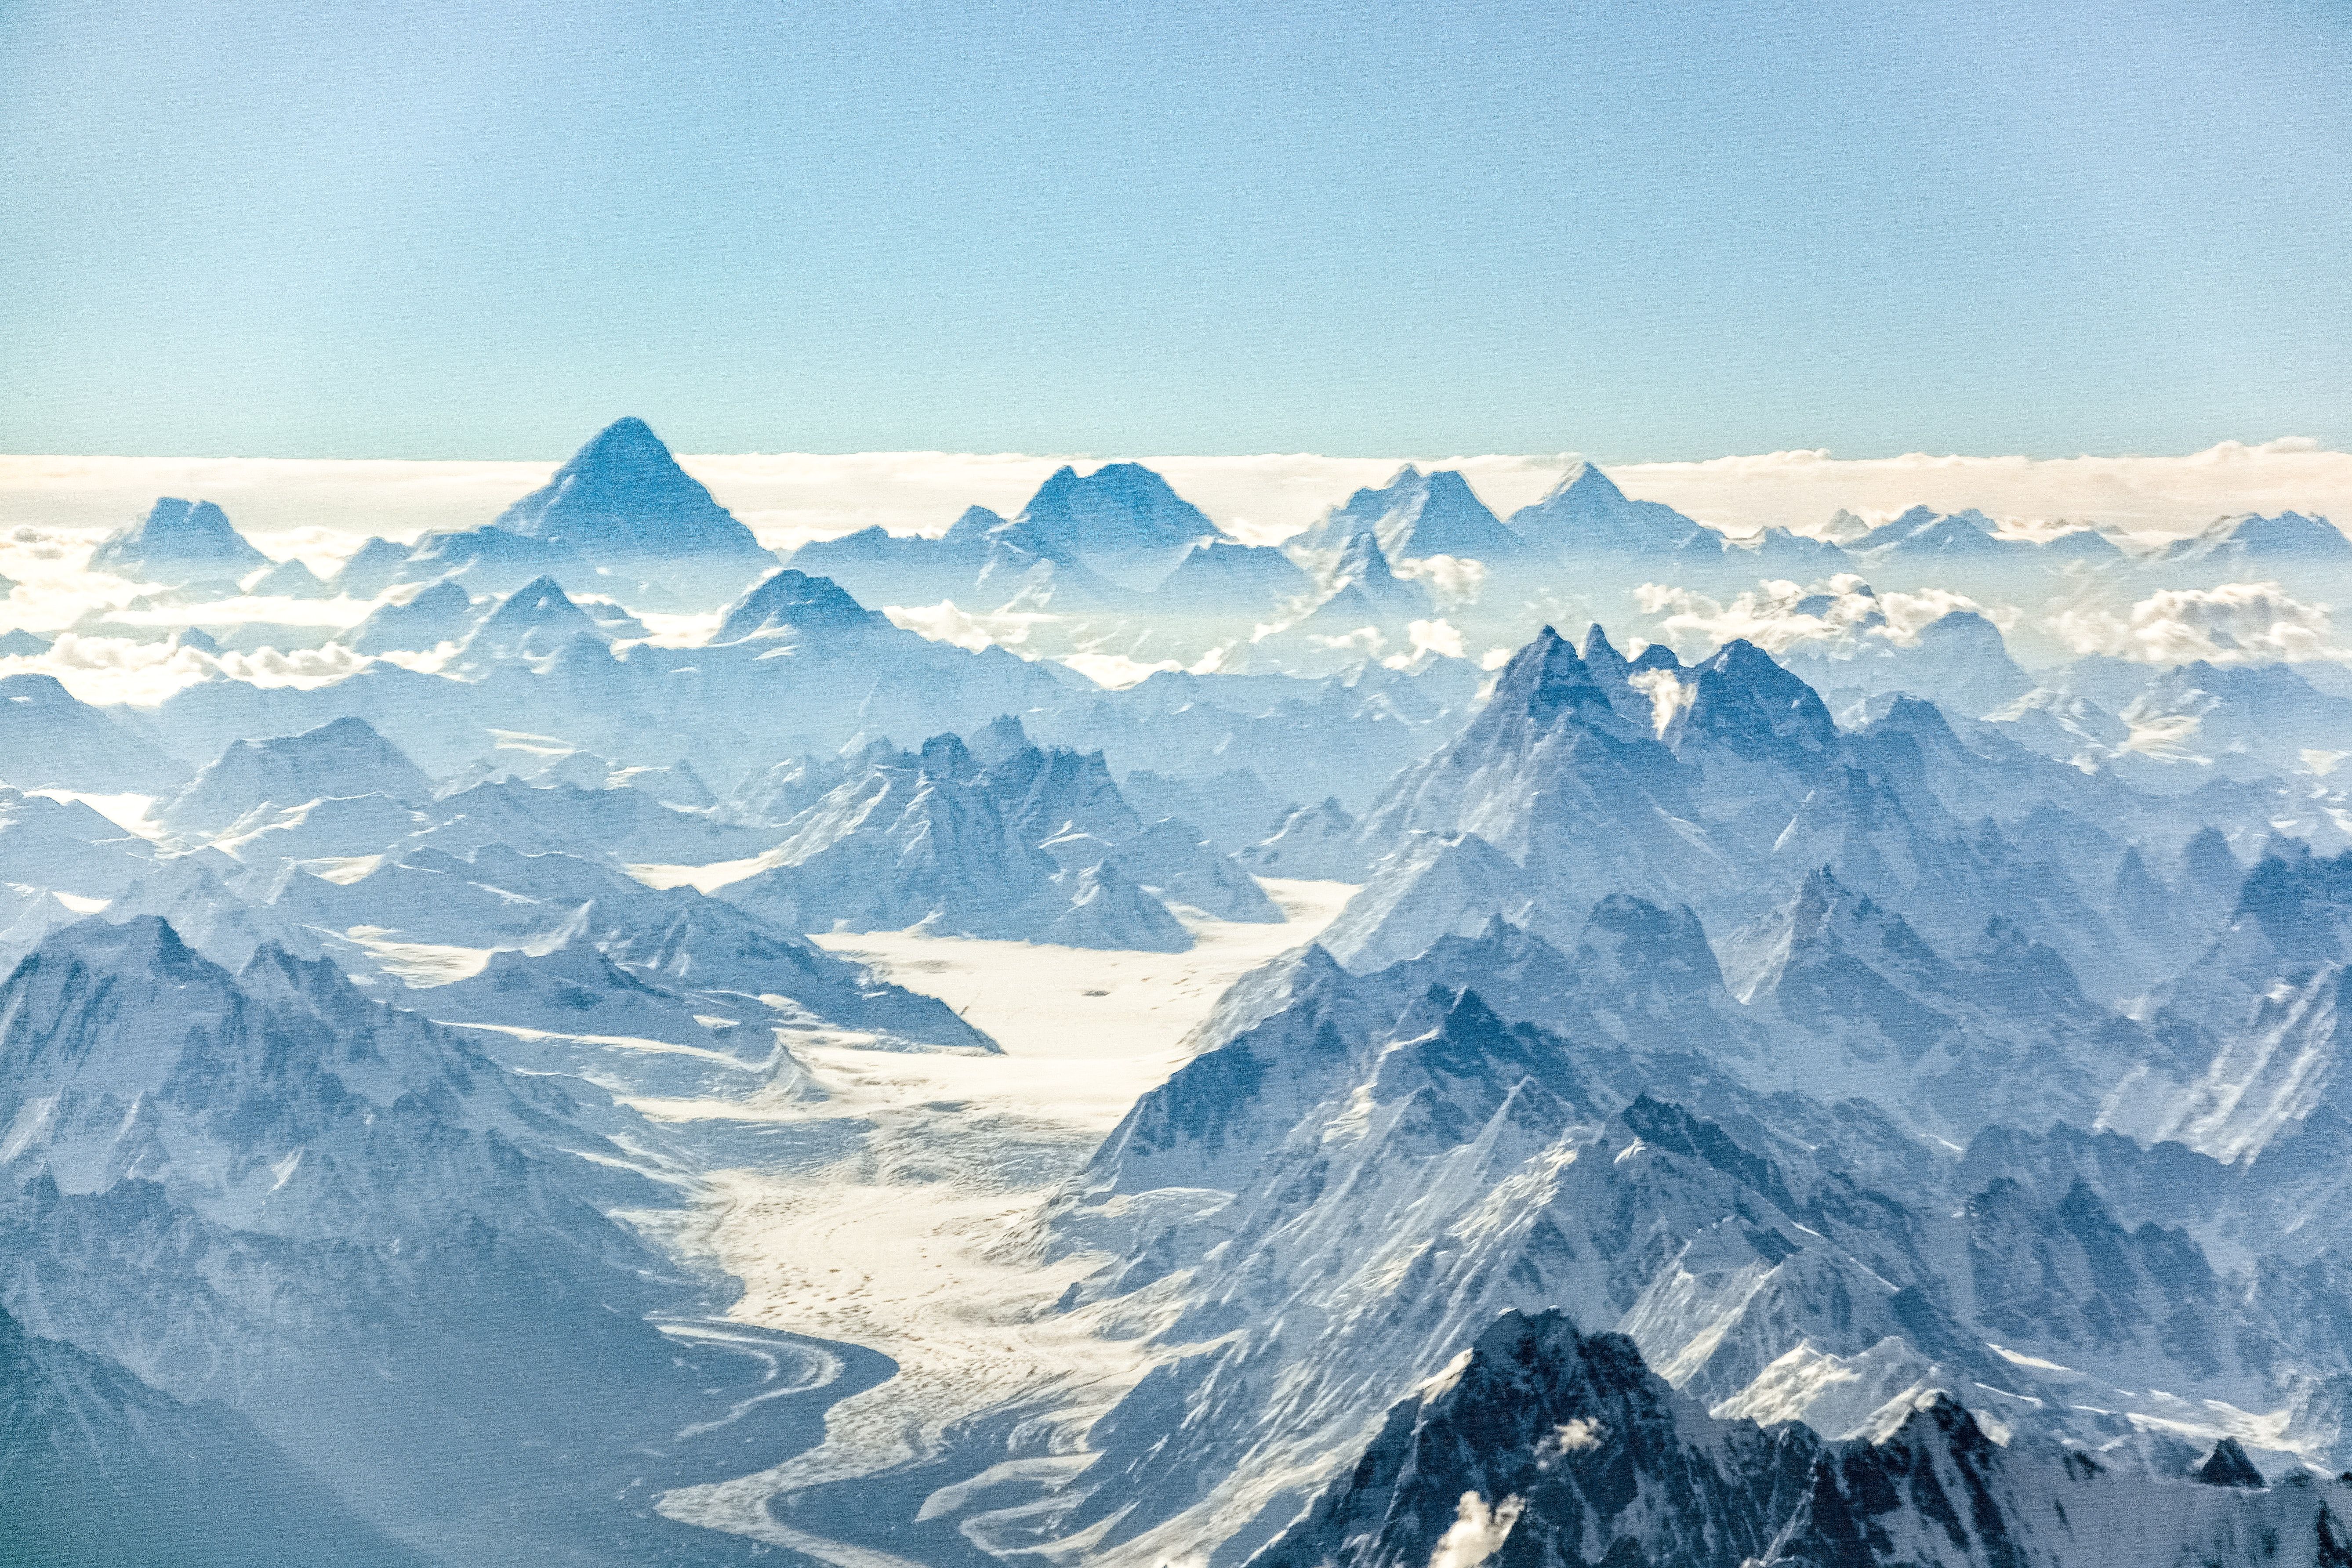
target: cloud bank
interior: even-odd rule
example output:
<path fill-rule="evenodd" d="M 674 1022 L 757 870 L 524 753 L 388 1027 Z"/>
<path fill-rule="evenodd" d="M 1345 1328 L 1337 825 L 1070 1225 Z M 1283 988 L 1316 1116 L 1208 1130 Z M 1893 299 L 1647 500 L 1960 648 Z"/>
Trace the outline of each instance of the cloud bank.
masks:
<path fill-rule="evenodd" d="M 2227 583 L 2213 589 L 2164 591 L 2135 602 L 2123 614 L 2102 607 L 2078 607 L 2060 612 L 2053 629 L 2076 653 L 2102 653 L 2149 664 L 2170 664 L 2203 660 L 2221 664 L 2289 661 L 2341 660 L 2347 651 L 2335 643 L 2328 607 L 2294 599 L 2276 581 Z"/>
<path fill-rule="evenodd" d="M 2352 455 L 2290 437 L 2252 446 L 2230 441 L 2188 455 L 2044 458 L 1925 455 L 1852 460 L 1816 450 L 1616 465 L 1608 470 L 1630 496 L 1662 501 L 1736 533 L 1774 525 L 1817 530 L 1841 507 L 1875 519 L 1919 503 L 1948 511 L 1971 507 L 2026 528 L 2064 517 L 2147 534 L 2184 534 L 2231 512 L 2297 509 L 2352 524 Z M 343 539 L 376 533 L 398 538 L 486 522 L 551 474 L 554 463 L 0 456 L 0 529 L 112 528 L 164 494 L 213 499 L 255 536 L 289 536 L 273 552 L 333 555 Z M 1010 514 L 1063 462 L 1091 468 L 1093 457 L 923 453 L 686 455 L 679 460 L 768 543 L 781 548 L 877 524 L 894 533 L 940 533 L 970 504 Z M 1405 458 L 1347 458 L 1296 454 L 1206 457 L 1171 455 L 1139 457 L 1219 522 L 1249 542 L 1272 542 L 1297 530 L 1358 486 L 1382 483 Z M 1487 503 L 1504 515 L 1538 497 L 1574 460 L 1562 455 L 1413 457 L 1421 465 L 1460 468 Z"/>

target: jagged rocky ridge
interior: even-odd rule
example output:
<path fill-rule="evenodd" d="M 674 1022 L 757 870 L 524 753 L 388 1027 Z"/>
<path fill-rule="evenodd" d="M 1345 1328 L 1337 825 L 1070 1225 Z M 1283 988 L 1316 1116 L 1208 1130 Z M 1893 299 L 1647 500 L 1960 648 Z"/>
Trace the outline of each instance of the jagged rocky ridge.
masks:
<path fill-rule="evenodd" d="M 2078 1568 L 2105 1563 L 2191 1568 L 2219 1563 L 2326 1568 L 2352 1562 L 2352 1485 L 2302 1476 L 2268 1488 L 2227 1438 L 2199 1470 L 2161 1479 L 2079 1457 L 2028 1457 L 2002 1449 L 1948 1396 L 1926 1395 L 1879 1439 L 1825 1444 L 1804 1427 L 1718 1420 L 1665 1386 L 1622 1335 L 1582 1335 L 1562 1315 L 1508 1313 L 1417 1395 L 1399 1404 L 1358 1464 L 1279 1539 L 1249 1559 L 1253 1568 L 1420 1568 L 1427 1563 L 1674 1564 L 1695 1568 L 1860 1568 L 1868 1564 Z"/>

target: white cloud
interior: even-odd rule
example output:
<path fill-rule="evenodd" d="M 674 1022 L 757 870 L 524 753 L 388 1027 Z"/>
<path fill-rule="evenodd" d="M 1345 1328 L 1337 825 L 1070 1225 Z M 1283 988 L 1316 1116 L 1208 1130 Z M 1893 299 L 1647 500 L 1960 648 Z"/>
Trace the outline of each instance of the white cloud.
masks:
<path fill-rule="evenodd" d="M 1465 1491 L 1458 1503 L 1457 1519 L 1442 1536 L 1430 1559 L 1429 1568 L 1479 1568 L 1499 1549 L 1523 1511 L 1523 1500 L 1516 1496 L 1507 1497 L 1491 1510 L 1484 1498 L 1475 1491 Z"/>
<path fill-rule="evenodd" d="M 1394 563 L 1394 573 L 1400 578 L 1422 580 L 1441 612 L 1476 602 L 1489 572 L 1486 564 L 1474 559 L 1436 555 Z"/>
<path fill-rule="evenodd" d="M 1457 659 L 1465 657 L 1463 633 L 1443 618 L 1432 621 L 1413 621 L 1408 624 L 1407 631 L 1411 640 L 1412 659 L 1432 653 L 1444 657 Z"/>
<path fill-rule="evenodd" d="M 1674 670 L 1654 669 L 1636 673 L 1629 677 L 1629 685 L 1651 698 L 1653 730 L 1662 737 L 1665 735 L 1676 715 L 1696 698 L 1696 685 L 1686 685 Z"/>
<path fill-rule="evenodd" d="M 2104 523 L 2133 532 L 2182 535 L 2218 517 L 2248 510 L 2316 512 L 2352 526 L 2352 456 L 2303 438 L 2285 438 L 2254 445 L 2228 441 L 2184 456 L 2083 456 L 2052 459 L 1913 454 L 1881 459 L 1839 459 L 1825 451 L 1795 451 L 1696 461 L 1627 465 L 1609 470 L 1628 494 L 1668 503 L 1705 521 L 1741 532 L 1772 525 L 1816 528 L 1841 507 L 1881 521 L 1915 504 L 1947 512 L 1974 507 L 2030 535 L 2055 519 Z"/>
<path fill-rule="evenodd" d="M 1804 587 L 1787 580 L 1765 580 L 1725 603 L 1689 589 L 1646 582 L 1634 591 L 1643 614 L 1662 617 L 1654 627 L 1662 640 L 1684 653 L 1702 652 L 1740 637 L 1777 655 L 1802 643 L 1855 635 L 1876 637 L 1900 647 L 1916 644 L 1920 629 L 1948 613 L 1974 611 L 2006 632 L 2020 622 L 2020 611 L 2005 603 L 1988 604 L 1940 588 L 1873 594 L 1859 576 L 1843 572 Z"/>
<path fill-rule="evenodd" d="M 2189 455 L 2048 458 L 1916 455 L 1860 460 L 1806 451 L 1612 465 L 1608 471 L 1631 496 L 1663 501 L 1734 532 L 1777 525 L 1817 528 L 1840 508 L 1879 518 L 1917 503 L 1949 511 L 1973 507 L 2027 531 L 2055 518 L 2104 522 L 2130 531 L 2180 534 L 2233 511 L 2297 509 L 2352 522 L 2352 455 L 2294 437 L 2253 445 L 2227 442 Z M 210 498 L 278 552 L 331 559 L 335 537 L 375 533 L 407 539 L 426 529 L 484 524 L 552 473 L 553 462 L 510 462 L 0 456 L 0 528 L 100 529 L 119 525 L 163 493 Z M 906 453 L 684 455 L 680 461 L 772 547 L 878 525 L 895 533 L 940 533 L 971 503 L 1010 514 L 1064 461 L 1089 469 L 1098 459 L 1045 455 Z M 1180 492 L 1246 542 L 1269 543 L 1297 531 L 1358 486 L 1382 483 L 1404 459 L 1272 454 L 1227 456 L 1141 456 Z M 1423 467 L 1457 467 L 1499 514 L 1535 500 L 1574 460 L 1559 455 L 1414 455 Z"/>
<path fill-rule="evenodd" d="M 1562 1424 L 1538 1444 L 1537 1453 L 1543 1458 L 1551 1458 L 1575 1452 L 1586 1451 L 1598 1448 L 1604 1438 L 1605 1431 L 1601 1424 L 1591 1418 L 1579 1416 Z"/>
<path fill-rule="evenodd" d="M 947 600 L 931 606 L 886 606 L 883 612 L 894 624 L 934 641 L 948 643 L 974 652 L 993 643 L 1016 650 L 1027 642 L 1033 623 L 1046 617 L 1026 613 L 999 614 L 969 612 Z"/>
<path fill-rule="evenodd" d="M 352 674 L 373 661 L 337 643 L 313 650 L 232 653 L 217 656 L 163 640 L 143 641 L 116 636 L 87 635 L 69 631 L 59 633 L 49 651 L 37 657 L 0 660 L 5 673 L 37 672 L 55 675 L 78 699 L 93 704 L 155 705 L 186 685 L 224 675 L 262 687 L 320 685 Z"/>
<path fill-rule="evenodd" d="M 1366 625 L 1345 633 L 1325 634 L 1307 632 L 1307 640 L 1310 645 L 1337 653 L 1350 653 L 1360 657 L 1378 658 L 1387 644 L 1387 638 L 1377 627 Z"/>
<path fill-rule="evenodd" d="M 2333 643 L 2329 606 L 2294 599 L 2275 581 L 2226 583 L 2217 588 L 2164 591 L 2135 602 L 2122 614 L 2103 607 L 2068 609 L 2055 616 L 2051 629 L 2077 653 L 2105 653 L 2138 662 L 2168 664 L 2200 660 L 2220 664 L 2347 658 L 2352 654 Z"/>
<path fill-rule="evenodd" d="M 1186 668 L 1180 662 L 1172 659 L 1151 663 L 1144 663 L 1121 654 L 1090 652 L 1064 655 L 1058 662 L 1092 680 L 1098 685 L 1112 689 L 1122 689 L 1139 684 L 1154 674 Z"/>

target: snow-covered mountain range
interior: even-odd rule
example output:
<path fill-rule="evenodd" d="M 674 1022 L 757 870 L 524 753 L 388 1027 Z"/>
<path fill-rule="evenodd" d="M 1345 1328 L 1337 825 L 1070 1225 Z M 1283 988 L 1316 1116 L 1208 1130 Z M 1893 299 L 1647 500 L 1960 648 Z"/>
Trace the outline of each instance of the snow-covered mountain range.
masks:
<path fill-rule="evenodd" d="M 2325 608 L 2352 581 L 2352 542 L 2315 516 L 2245 513 L 2162 548 L 2101 526 L 1919 509 L 1728 535 L 1578 465 L 1537 502 L 1499 517 L 1456 471 L 1410 465 L 1274 546 L 1131 463 L 1062 467 L 1010 517 L 974 507 L 933 537 L 852 530 L 776 555 L 629 419 L 482 525 L 310 561 L 274 559 L 210 501 L 165 499 L 109 538 L 38 558 L 104 608 L 58 624 L 0 613 L 0 1531 L 59 1561 L 943 1564 L 2225 1564 L 2352 1563 L 2352 682 Z M 97 684 L 102 647 L 146 684 Z"/>

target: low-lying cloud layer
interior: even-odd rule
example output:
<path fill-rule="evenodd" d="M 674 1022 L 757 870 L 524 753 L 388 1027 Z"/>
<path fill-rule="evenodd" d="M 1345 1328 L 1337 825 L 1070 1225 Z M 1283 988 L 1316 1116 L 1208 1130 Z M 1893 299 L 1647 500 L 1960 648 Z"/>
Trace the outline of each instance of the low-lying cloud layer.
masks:
<path fill-rule="evenodd" d="M 2251 445 L 2228 441 L 2190 455 L 2044 458 L 1924 455 L 1849 460 L 1817 450 L 1618 465 L 1609 471 L 1630 496 L 1669 503 L 1700 519 L 1740 533 L 1772 525 L 1815 531 L 1841 508 L 1880 518 L 1917 504 L 1948 511 L 1972 507 L 2017 526 L 2068 519 L 2155 534 L 2183 534 L 2230 512 L 2294 509 L 2352 522 L 2352 455 L 2294 437 Z M 554 463 L 0 456 L 0 528 L 111 528 L 163 494 L 214 499 L 248 533 L 269 536 L 306 530 L 302 543 L 277 548 L 332 554 L 336 536 L 413 538 L 425 529 L 477 526 L 546 479 Z M 940 533 L 970 504 L 1010 514 L 1064 461 L 1089 470 L 1097 459 L 1011 454 L 886 453 L 683 456 L 679 461 L 773 547 L 879 525 L 895 533 Z M 1251 542 L 1270 542 L 1297 531 L 1358 486 L 1383 483 L 1403 459 L 1270 455 L 1141 457 L 1219 522 Z M 1573 461 L 1570 455 L 1416 458 L 1422 465 L 1458 467 L 1492 507 L 1505 514 L 1538 497 Z"/>
<path fill-rule="evenodd" d="M 2108 654 L 2144 663 L 2169 664 L 2203 660 L 2218 664 L 2344 659 L 2347 651 L 2336 644 L 2327 607 L 2294 598 L 2276 581 L 2228 583 L 2210 590 L 2163 591 L 2135 602 L 2123 614 L 2099 606 L 2063 611 L 2054 620 L 2053 631 L 2077 653 Z"/>
<path fill-rule="evenodd" d="M 1662 639 L 1683 654 L 1696 656 L 1735 638 L 1746 640 L 1777 655 L 1799 645 L 1859 632 L 1900 647 L 1914 645 L 1924 627 L 1956 612 L 1980 613 L 2006 632 L 2017 627 L 2021 613 L 2011 605 L 1984 603 L 1942 588 L 1874 594 L 1859 575 L 1843 573 L 1807 586 L 1785 580 L 1765 580 L 1725 602 L 1684 587 L 1645 582 L 1635 592 L 1643 613 L 1659 618 L 1654 628 Z"/>

